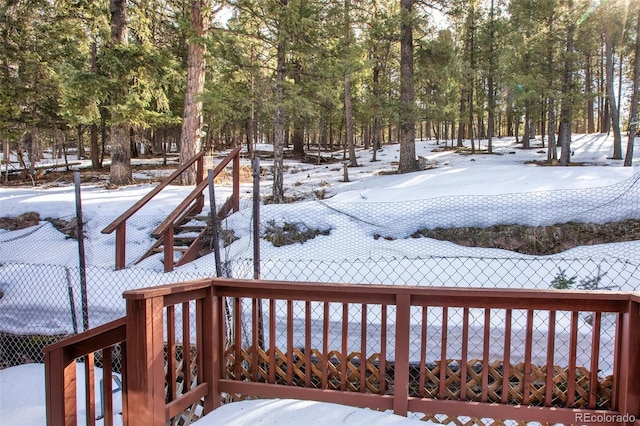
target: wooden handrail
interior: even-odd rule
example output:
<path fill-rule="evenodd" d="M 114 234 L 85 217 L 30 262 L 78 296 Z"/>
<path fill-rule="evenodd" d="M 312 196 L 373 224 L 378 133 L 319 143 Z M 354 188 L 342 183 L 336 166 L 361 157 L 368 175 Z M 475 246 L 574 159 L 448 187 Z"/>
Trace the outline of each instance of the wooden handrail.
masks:
<path fill-rule="evenodd" d="M 134 214 L 179 176 L 187 169 L 193 165 L 197 161 L 204 156 L 205 152 L 203 151 L 197 154 L 184 164 L 177 169 L 161 183 L 153 189 L 128 209 L 110 224 L 101 231 L 104 234 L 109 234 L 115 231 L 121 224 L 125 222 Z"/>
<path fill-rule="evenodd" d="M 208 186 L 208 180 L 206 179 L 199 183 L 196 187 L 167 217 L 152 233 L 152 236 L 159 237 L 167 230 L 169 226 L 179 218 L 186 210 L 203 192 Z M 239 155 L 241 148 L 236 148 L 213 169 L 213 174 L 214 178 L 237 156 Z M 238 196 L 238 194 L 233 194 L 233 196 Z"/>
<path fill-rule="evenodd" d="M 157 297 L 163 297 L 202 289 L 211 287 L 211 279 L 201 279 L 175 284 L 170 284 L 151 287 L 126 291 L 123 293 L 123 297 L 128 300 L 134 300 L 149 299 Z"/>
<path fill-rule="evenodd" d="M 546 290 L 442 287 L 426 287 L 375 285 L 367 285 L 365 293 L 361 284 L 312 283 L 286 282 L 277 281 L 212 278 L 213 283 L 219 294 L 234 297 L 279 298 L 295 300 L 308 300 L 334 302 L 389 303 L 399 294 L 409 294 L 414 305 L 426 306 L 467 307 L 514 309 L 547 309 L 616 312 L 628 312 L 628 302 L 639 297 L 632 293 L 613 291 L 593 291 L 577 292 L 573 290 Z"/>

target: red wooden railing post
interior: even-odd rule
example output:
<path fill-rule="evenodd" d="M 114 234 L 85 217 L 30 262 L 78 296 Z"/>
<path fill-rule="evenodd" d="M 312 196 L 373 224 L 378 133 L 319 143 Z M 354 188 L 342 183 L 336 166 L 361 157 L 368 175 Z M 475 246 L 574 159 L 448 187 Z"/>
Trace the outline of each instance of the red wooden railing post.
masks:
<path fill-rule="evenodd" d="M 619 399 L 617 410 L 623 415 L 627 415 L 629 421 L 634 416 L 636 420 L 640 419 L 640 365 L 637 360 L 640 360 L 640 329 L 637 328 L 640 321 L 640 297 L 631 296 L 628 312 L 622 314 L 622 341 L 620 347 L 620 360 L 619 383 L 617 395 Z M 632 420 L 621 424 L 628 425 L 635 425 Z"/>
<path fill-rule="evenodd" d="M 393 409 L 395 414 L 403 416 L 407 416 L 408 408 L 409 367 L 409 343 L 411 302 L 409 293 L 401 293 L 396 295 L 396 331 L 395 354 L 394 381 L 394 388 L 393 392 L 394 396 L 393 405 Z"/>
<path fill-rule="evenodd" d="M 202 339 L 203 345 L 203 352 L 202 356 L 203 360 L 201 366 L 203 370 L 203 379 L 208 385 L 208 392 L 204 399 L 204 414 L 205 414 L 219 407 L 221 402 L 221 398 L 217 382 L 220 378 L 220 361 L 224 348 L 222 342 L 221 323 L 222 313 L 221 304 L 222 298 L 216 294 L 214 284 L 207 290 L 207 294 L 203 302 L 203 326 L 202 335 L 197 338 Z"/>
<path fill-rule="evenodd" d="M 68 425 L 76 425 L 77 419 L 76 384 L 76 365 L 63 348 L 51 351 L 44 352 L 45 364 L 46 411 L 46 420 L 48 426 Z"/>
<path fill-rule="evenodd" d="M 126 365 L 128 390 L 127 395 L 128 418 L 137 425 L 144 426 L 164 425 L 166 421 L 165 402 L 164 347 L 163 328 L 163 297 L 139 298 L 135 295 L 129 295 L 125 292 L 124 296 L 126 300 L 126 330 L 127 352 Z"/>
<path fill-rule="evenodd" d="M 117 226 L 116 231 L 116 241 L 115 248 L 116 246 L 115 261 L 115 269 L 118 270 L 124 269 L 126 266 L 126 222 L 122 222 Z"/>

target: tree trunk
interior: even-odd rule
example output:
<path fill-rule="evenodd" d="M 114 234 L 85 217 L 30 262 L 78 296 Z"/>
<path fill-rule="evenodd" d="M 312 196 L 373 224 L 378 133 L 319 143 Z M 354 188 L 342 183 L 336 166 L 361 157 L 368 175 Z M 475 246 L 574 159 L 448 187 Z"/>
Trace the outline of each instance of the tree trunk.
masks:
<path fill-rule="evenodd" d="M 594 109 L 594 101 L 592 97 L 593 93 L 593 79 L 591 61 L 591 56 L 587 56 L 585 66 L 585 90 L 587 98 L 586 113 L 587 113 L 587 133 L 591 134 L 595 132 Z"/>
<path fill-rule="evenodd" d="M 622 160 L 621 135 L 619 119 L 619 111 L 615 97 L 615 94 L 613 82 L 614 76 L 613 53 L 613 43 L 608 28 L 605 31 L 605 50 L 606 72 L 606 82 L 610 111 L 611 123 L 614 135 L 613 150 L 612 159 L 618 160 Z"/>
<path fill-rule="evenodd" d="M 192 30 L 196 36 L 188 45 L 187 78 L 185 93 L 183 117 L 180 144 L 180 164 L 184 164 L 199 152 L 201 148 L 202 126 L 202 102 L 199 98 L 204 89 L 205 77 L 205 47 L 201 39 L 205 34 L 207 25 L 204 21 L 203 9 L 207 7 L 207 0 L 192 0 L 191 19 Z M 196 183 L 196 168 L 195 163 L 181 175 L 181 185 L 192 185 Z"/>
<path fill-rule="evenodd" d="M 547 59 L 547 76 L 548 80 L 547 85 L 547 116 L 548 124 L 547 123 L 548 138 L 547 163 L 552 164 L 558 163 L 557 162 L 556 135 L 555 134 L 556 121 L 555 110 L 555 101 L 554 80 L 555 76 L 554 70 L 553 53 L 552 44 L 553 34 L 554 14 L 551 12 L 548 19 L 549 35 L 549 47 Z"/>
<path fill-rule="evenodd" d="M 405 173 L 417 170 L 418 165 L 416 160 L 415 147 L 414 84 L 413 77 L 413 15 L 412 10 L 413 0 L 401 0 L 401 29 L 400 33 L 401 37 L 400 43 L 401 47 L 400 84 L 400 142 L 399 173 Z"/>
<path fill-rule="evenodd" d="M 571 149 L 570 150 L 571 136 L 571 128 L 573 112 L 573 98 L 572 94 L 573 78 L 573 61 L 572 57 L 574 49 L 574 41 L 575 23 L 569 23 L 567 31 L 566 47 L 565 51 L 563 85 L 562 94 L 563 94 L 560 118 L 558 141 L 561 147 L 560 165 L 565 166 L 570 163 Z M 573 8 L 573 1 L 569 0 L 569 14 Z"/>
<path fill-rule="evenodd" d="M 355 152 L 353 128 L 353 112 L 351 96 L 351 82 L 350 75 L 348 72 L 344 77 L 344 95 L 345 117 L 345 130 L 346 146 L 348 150 L 349 162 L 349 166 L 354 167 L 358 166 Z"/>
<path fill-rule="evenodd" d="M 130 159 L 130 149 L 129 126 L 124 117 L 123 117 L 113 111 L 111 119 L 112 123 L 110 128 L 111 154 L 110 183 L 118 186 L 132 184 L 132 173 Z M 111 39 L 114 46 L 127 43 L 127 29 L 126 0 L 110 0 L 111 24 Z M 125 88 L 121 88 L 117 93 L 112 93 L 112 104 L 114 106 L 123 101 Z"/>
<path fill-rule="evenodd" d="M 76 128 L 78 141 L 77 142 L 77 158 L 80 159 L 85 159 L 86 155 L 86 153 L 84 143 L 84 130 L 82 126 L 83 125 L 77 125 Z"/>
<path fill-rule="evenodd" d="M 632 165 L 634 150 L 634 143 L 635 137 L 638 127 L 638 108 L 640 85 L 640 9 L 638 12 L 636 30 L 635 57 L 633 76 L 633 90 L 631 99 L 630 116 L 629 122 L 630 122 L 627 146 L 624 165 L 628 167 Z"/>
<path fill-rule="evenodd" d="M 277 62 L 275 88 L 275 105 L 276 103 L 274 122 L 274 173 L 273 190 L 272 194 L 274 203 L 282 203 L 284 199 L 283 172 L 283 164 L 285 136 L 283 102 L 284 95 L 283 90 L 283 85 L 285 78 L 286 52 L 285 50 L 286 46 L 282 29 L 278 33 L 277 53 Z M 280 0 L 280 4 L 282 8 L 287 7 L 288 0 Z M 285 25 L 280 21 L 281 26 Z"/>
<path fill-rule="evenodd" d="M 464 132 L 465 126 L 464 120 L 466 108 L 467 93 L 464 87 L 461 90 L 459 105 L 459 119 L 457 137 L 457 147 L 463 147 Z"/>

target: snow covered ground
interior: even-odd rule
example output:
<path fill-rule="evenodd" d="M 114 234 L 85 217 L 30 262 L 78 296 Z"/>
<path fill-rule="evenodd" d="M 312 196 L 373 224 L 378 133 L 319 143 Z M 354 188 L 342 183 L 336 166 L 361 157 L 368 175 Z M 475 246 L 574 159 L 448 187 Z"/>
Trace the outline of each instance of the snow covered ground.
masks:
<path fill-rule="evenodd" d="M 577 248 L 557 255 L 538 257 L 492 249 L 468 248 L 424 238 L 406 238 L 419 227 L 454 226 L 482 226 L 503 223 L 538 223 L 532 209 L 571 214 L 571 219 L 602 223 L 623 218 L 640 218 L 637 198 L 626 199 L 625 188 L 633 187 L 639 168 L 622 166 L 622 162 L 608 159 L 612 151 L 612 138 L 602 135 L 574 135 L 572 162 L 585 165 L 569 167 L 541 167 L 530 162 L 546 159 L 546 148 L 523 150 L 509 138 L 494 140 L 494 154 L 459 155 L 431 141 L 417 142 L 416 151 L 434 168 L 405 175 L 383 173 L 397 169 L 399 145 L 386 145 L 377 155 L 379 162 L 371 163 L 371 151 L 358 150 L 359 167 L 349 169 L 349 182 L 343 182 L 343 170 L 340 162 L 320 165 L 286 161 L 285 192 L 302 200 L 291 204 L 262 206 L 261 223 L 300 223 L 332 232 L 301 244 L 276 248 L 263 242 L 263 278 L 325 281 L 376 282 L 377 259 L 385 258 L 387 284 L 420 284 L 401 272 L 414 268 L 429 268 L 434 256 L 502 259 L 514 273 L 511 285 L 548 288 L 547 277 L 533 277 L 528 268 L 548 262 L 566 258 L 582 258 L 597 265 L 600 259 L 621 259 L 621 263 L 640 263 L 640 241 Z M 102 235 L 101 229 L 154 187 L 148 183 L 116 189 L 105 189 L 104 182 L 96 181 L 82 185 L 82 202 L 86 225 L 89 275 L 101 292 L 90 295 L 90 308 L 99 315 L 104 312 L 104 319 L 123 308 L 122 289 L 108 284 L 125 281 L 129 288 L 177 281 L 175 277 L 213 275 L 211 255 L 197 260 L 170 274 L 163 274 L 159 254 L 134 267 L 133 260 L 150 246 L 150 232 L 192 189 L 171 185 L 139 213 L 140 219 L 128 228 L 128 269 L 113 272 L 115 235 Z M 14 231 L 0 230 L 0 332 L 51 334 L 69 332 L 67 282 L 64 268 L 54 274 L 42 264 L 77 268 L 77 244 L 44 221 L 35 227 Z M 0 187 L 0 218 L 35 211 L 42 217 L 69 218 L 75 216 L 74 187 L 67 184 L 50 184 L 31 187 Z M 263 413 L 240 424 L 277 424 L 257 422 L 271 418 L 264 413 L 285 413 L 306 425 L 318 410 L 336 412 L 336 424 L 352 424 L 352 417 L 367 418 L 359 410 L 285 401 L 236 405 L 238 413 Z M 251 217 L 249 208 L 232 216 L 227 223 L 240 238 L 226 250 L 230 258 L 246 256 L 251 246 Z M 430 285 L 451 285 L 465 270 L 482 275 L 481 266 L 466 267 L 452 261 L 446 268 L 447 283 L 434 279 Z M 299 263 L 317 260 L 336 261 L 338 270 L 311 272 Z M 610 284 L 622 289 L 639 291 L 639 285 L 621 271 Z M 0 399 L 4 405 L 18 381 L 4 381 L 8 370 L 0 372 Z M 265 171 L 260 193 L 267 196 L 272 191 L 268 161 L 260 164 Z M 46 291 L 34 291 L 34 283 L 43 280 L 30 274 L 40 266 L 48 278 Z M 216 186 L 217 203 L 222 203 L 230 193 L 230 187 Z M 25 409 L 10 411 L 3 406 L 0 412 L 0 424 L 5 424 L 6 413 L 25 416 Z M 251 184 L 242 184 L 243 206 L 250 197 Z M 38 389 L 35 377 L 23 382 L 31 389 Z M 42 405 L 28 398 L 34 404 L 32 414 L 43 411 Z M 503 286 L 490 276 L 486 276 L 490 285 Z M 149 171 L 136 175 L 138 179 L 157 173 Z M 554 194 L 560 194 L 564 205 L 559 206 Z M 521 206 L 516 210 L 509 203 L 515 199 Z M 60 319 L 50 313 L 59 306 Z M 361 262 L 361 268 L 347 267 L 354 262 Z M 41 372 L 28 373 L 41 380 Z M 24 298 L 30 298 L 26 315 Z M 458 279 L 459 285 L 470 285 L 463 279 Z M 36 425 L 26 420 L 15 424 Z M 633 163 L 640 161 L 639 149 Z M 549 215 L 550 225 L 556 216 Z"/>
<path fill-rule="evenodd" d="M 494 154 L 460 155 L 433 141 L 417 142 L 416 151 L 434 168 L 404 175 L 382 173 L 397 169 L 399 145 L 387 145 L 377 154 L 378 162 L 371 162 L 372 151 L 358 150 L 359 167 L 349 168 L 349 182 L 344 182 L 341 162 L 320 165 L 286 161 L 285 194 L 302 199 L 297 203 L 261 206 L 261 225 L 294 223 L 331 232 L 303 243 L 277 247 L 263 240 L 261 247 L 261 278 L 307 281 L 462 286 L 547 288 L 560 267 L 581 278 L 595 275 L 605 261 L 608 272 L 603 285 L 626 290 L 640 289 L 640 282 L 629 267 L 640 263 L 640 241 L 579 247 L 552 256 L 528 256 L 504 250 L 468 247 L 428 238 L 409 238 L 419 228 L 474 226 L 515 223 L 537 225 L 566 220 L 602 223 L 627 218 L 640 218 L 637 167 L 622 167 L 622 162 L 608 159 L 612 150 L 612 138 L 600 134 L 574 136 L 572 161 L 584 166 L 542 167 L 530 162 L 546 159 L 545 148 L 522 149 L 509 138 L 494 140 Z M 123 307 L 121 296 L 123 290 L 214 275 L 213 254 L 179 268 L 172 274 L 164 274 L 161 253 L 134 265 L 135 260 L 152 245 L 151 232 L 190 191 L 191 187 L 170 186 L 133 217 L 127 228 L 127 269 L 114 272 L 115 234 L 105 235 L 99 231 L 154 187 L 149 183 L 107 190 L 103 181 L 82 184 L 82 205 L 85 224 L 90 307 L 94 326 L 119 316 Z M 76 273 L 64 268 L 78 266 L 78 243 L 57 231 L 50 222 L 43 221 L 37 226 L 15 231 L 0 230 L 0 292 L 0 332 L 53 334 L 70 332 L 68 290 L 70 280 L 77 281 Z M 75 216 L 75 197 L 73 185 L 56 183 L 29 187 L 0 187 L 0 216 L 14 217 L 26 212 L 38 212 L 41 218 L 71 218 Z M 241 186 L 242 210 L 229 218 L 226 224 L 239 239 L 224 250 L 227 260 L 250 259 L 252 251 L 251 183 Z M 263 160 L 262 196 L 271 193 L 270 163 Z M 224 185 L 215 186 L 218 206 L 230 195 L 230 188 Z M 138 179 L 167 172 L 150 170 L 138 172 Z M 563 263 L 562 259 L 582 259 L 579 263 Z M 46 291 L 33 287 L 46 281 Z M 473 262 L 457 261 L 466 258 Z"/>

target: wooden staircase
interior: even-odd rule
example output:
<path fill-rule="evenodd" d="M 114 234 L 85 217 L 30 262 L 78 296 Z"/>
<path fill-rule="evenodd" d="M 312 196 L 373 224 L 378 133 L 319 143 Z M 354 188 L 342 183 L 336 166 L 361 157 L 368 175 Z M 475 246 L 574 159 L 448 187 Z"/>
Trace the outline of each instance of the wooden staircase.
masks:
<path fill-rule="evenodd" d="M 122 269 L 126 267 L 126 221 L 136 212 L 164 188 L 179 177 L 182 173 L 195 163 L 196 167 L 197 184 L 194 189 L 167 217 L 151 234 L 157 240 L 148 251 L 134 263 L 136 264 L 149 257 L 158 253 L 163 253 L 164 270 L 167 272 L 194 260 L 201 256 L 211 234 L 210 217 L 202 214 L 205 198 L 205 192 L 209 187 L 209 179 L 204 179 L 203 161 L 204 153 L 199 153 L 178 169 L 148 194 L 130 208 L 101 232 L 105 234 L 109 234 L 116 230 L 116 269 Z M 217 217 L 221 219 L 226 217 L 231 213 L 239 210 L 240 148 L 236 148 L 215 167 L 212 172 L 212 180 L 231 163 L 233 168 L 232 179 L 233 193 L 217 211 Z"/>
<path fill-rule="evenodd" d="M 173 255 L 173 267 L 181 266 L 198 258 L 203 254 L 202 250 L 206 245 L 208 241 L 207 236 L 211 237 L 210 217 L 190 214 L 186 214 L 182 217 L 174 224 L 173 235 L 168 236 L 173 242 L 166 245 L 172 247 Z M 136 261 L 136 265 L 145 259 L 156 254 L 165 252 L 165 234 L 156 235 L 152 234 L 157 240 L 148 251 Z M 167 269 L 166 264 L 169 253 L 165 257 L 165 272 Z"/>

